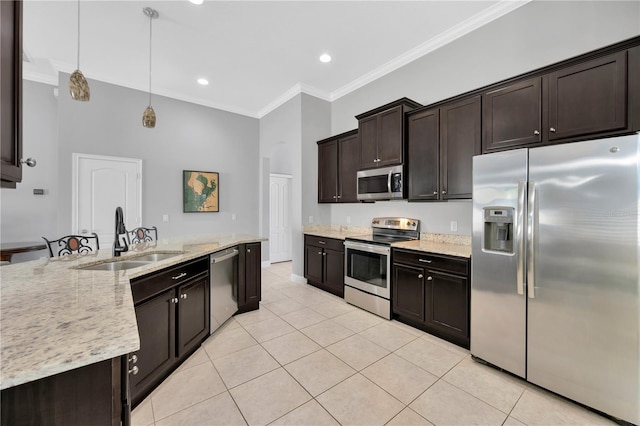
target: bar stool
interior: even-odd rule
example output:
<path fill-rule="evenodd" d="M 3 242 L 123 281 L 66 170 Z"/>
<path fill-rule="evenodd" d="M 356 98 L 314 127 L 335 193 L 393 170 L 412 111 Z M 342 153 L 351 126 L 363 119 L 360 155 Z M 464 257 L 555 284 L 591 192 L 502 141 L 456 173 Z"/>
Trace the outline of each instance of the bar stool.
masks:
<path fill-rule="evenodd" d="M 73 254 L 75 253 L 86 254 L 95 250 L 99 250 L 99 241 L 97 233 L 92 233 L 91 236 L 83 235 L 68 235 L 55 240 L 50 240 L 44 237 L 41 237 L 46 241 L 49 251 L 50 257 L 55 257 Z"/>
<path fill-rule="evenodd" d="M 157 234 L 157 227 L 154 226 L 150 228 L 142 227 L 138 227 L 134 229 L 126 231 L 126 233 L 128 244 L 136 244 L 146 242 L 150 242 L 158 239 Z"/>

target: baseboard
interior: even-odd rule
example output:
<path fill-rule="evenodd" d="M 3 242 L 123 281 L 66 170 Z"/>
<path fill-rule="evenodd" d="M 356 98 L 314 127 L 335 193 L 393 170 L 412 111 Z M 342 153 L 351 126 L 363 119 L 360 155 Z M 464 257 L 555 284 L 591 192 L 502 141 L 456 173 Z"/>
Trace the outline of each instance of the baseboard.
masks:
<path fill-rule="evenodd" d="M 293 282 L 300 284 L 307 284 L 307 279 L 302 276 L 297 275 L 292 273 L 290 277 L 290 280 Z"/>

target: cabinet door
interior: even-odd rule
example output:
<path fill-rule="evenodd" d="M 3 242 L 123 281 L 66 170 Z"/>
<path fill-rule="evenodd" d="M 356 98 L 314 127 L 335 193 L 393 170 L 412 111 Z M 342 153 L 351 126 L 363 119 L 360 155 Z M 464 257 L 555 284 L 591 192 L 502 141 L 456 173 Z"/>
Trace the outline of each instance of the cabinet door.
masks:
<path fill-rule="evenodd" d="M 484 152 L 500 150 L 510 147 L 536 144 L 542 141 L 541 81 L 539 77 L 527 81 L 519 82 L 483 95 L 482 104 L 482 111 L 483 133 L 482 144 Z"/>
<path fill-rule="evenodd" d="M 377 143 L 378 151 L 378 166 L 389 166 L 402 164 L 403 158 L 403 106 L 398 106 L 378 114 L 378 139 Z"/>
<path fill-rule="evenodd" d="M 246 244 L 246 258 L 245 268 L 246 272 L 245 295 L 245 304 L 253 304 L 257 305 L 261 299 L 261 243 L 252 243 L 250 244 Z"/>
<path fill-rule="evenodd" d="M 548 76 L 548 139 L 553 140 L 601 132 L 611 131 L 626 128 L 627 121 L 627 52 L 623 51 L 615 54 L 593 60 L 557 71 Z"/>
<path fill-rule="evenodd" d="M 344 297 L 344 252 L 328 249 L 324 249 L 324 277 L 325 278 L 324 283 L 326 290 L 340 297 Z"/>
<path fill-rule="evenodd" d="M 16 188 L 16 182 L 22 181 L 22 168 L 20 163 L 22 152 L 22 19 L 22 1 L 0 1 L 0 20 L 2 31 L 0 37 L 0 52 L 2 59 L 0 63 L 0 164 L 1 186 L 5 188 Z"/>
<path fill-rule="evenodd" d="M 138 362 L 130 366 L 136 365 L 139 369 L 137 374 L 130 376 L 130 385 L 132 401 L 136 404 L 143 394 L 163 378 L 166 371 L 172 366 L 176 359 L 175 330 L 176 293 L 175 289 L 171 289 L 135 307 L 137 321 L 140 340 L 140 350 L 135 353 L 138 358 Z"/>
<path fill-rule="evenodd" d="M 469 287 L 467 278 L 436 271 L 428 270 L 425 305 L 426 305 L 426 323 L 431 327 L 455 337 L 462 343 L 468 345 L 469 337 Z"/>
<path fill-rule="evenodd" d="M 209 276 L 204 277 L 182 285 L 178 289 L 178 332 L 177 336 L 178 352 L 177 356 L 180 358 L 188 354 L 196 347 L 209 335 Z"/>
<path fill-rule="evenodd" d="M 440 120 L 441 190 L 441 199 L 460 199 L 471 198 L 472 192 L 472 157 L 481 153 L 481 99 L 479 95 L 471 98 L 441 107 L 440 112 Z"/>
<path fill-rule="evenodd" d="M 358 158 L 359 152 L 359 142 L 358 135 L 355 135 L 339 140 L 338 145 L 338 180 L 339 184 L 338 197 L 338 201 L 343 203 L 350 202 L 357 202 L 357 173 L 359 166 Z"/>
<path fill-rule="evenodd" d="M 318 145 L 318 203 L 337 202 L 338 176 L 338 140 L 325 142 Z"/>
<path fill-rule="evenodd" d="M 439 112 L 437 108 L 410 116 L 408 120 L 408 153 L 407 157 L 408 171 L 408 200 L 439 200 Z"/>
<path fill-rule="evenodd" d="M 416 267 L 394 264 L 393 267 L 393 313 L 405 316 L 419 321 L 424 322 L 425 318 L 425 284 L 424 269 Z"/>
<path fill-rule="evenodd" d="M 373 115 L 359 120 L 359 129 L 358 133 L 359 137 L 359 151 L 360 149 L 359 159 L 360 169 L 374 168 L 378 166 L 378 152 L 377 144 L 378 132 L 377 115 Z"/>
<path fill-rule="evenodd" d="M 323 257 L 323 249 L 319 247 L 309 245 L 305 245 L 305 277 L 311 282 L 317 283 L 321 283 L 323 279 L 323 270 L 324 266 Z"/>

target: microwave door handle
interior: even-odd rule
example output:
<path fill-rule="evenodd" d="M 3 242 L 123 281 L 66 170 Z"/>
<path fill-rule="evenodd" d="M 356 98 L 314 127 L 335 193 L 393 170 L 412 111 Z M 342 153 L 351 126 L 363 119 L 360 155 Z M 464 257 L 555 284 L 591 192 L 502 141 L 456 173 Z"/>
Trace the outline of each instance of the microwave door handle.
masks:
<path fill-rule="evenodd" d="M 388 190 L 388 192 L 391 196 L 392 192 L 392 188 L 391 184 L 392 180 L 392 176 L 393 172 L 391 171 L 389 171 L 388 176 L 387 184 Z"/>

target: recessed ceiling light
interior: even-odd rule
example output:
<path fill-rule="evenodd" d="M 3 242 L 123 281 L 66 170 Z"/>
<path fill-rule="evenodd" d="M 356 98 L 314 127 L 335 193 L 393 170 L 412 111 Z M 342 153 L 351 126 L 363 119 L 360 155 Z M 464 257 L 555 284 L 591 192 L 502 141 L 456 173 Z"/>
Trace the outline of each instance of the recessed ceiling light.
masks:
<path fill-rule="evenodd" d="M 200 5 L 204 3 L 202 2 L 205 0 L 188 0 L 192 3 L 196 5 Z"/>
<path fill-rule="evenodd" d="M 332 59 L 330 55 L 325 53 L 320 56 L 319 59 L 321 62 L 326 63 L 330 62 Z"/>
<path fill-rule="evenodd" d="M 198 78 L 197 81 L 200 85 L 208 85 L 209 83 L 207 79 L 203 78 Z"/>

